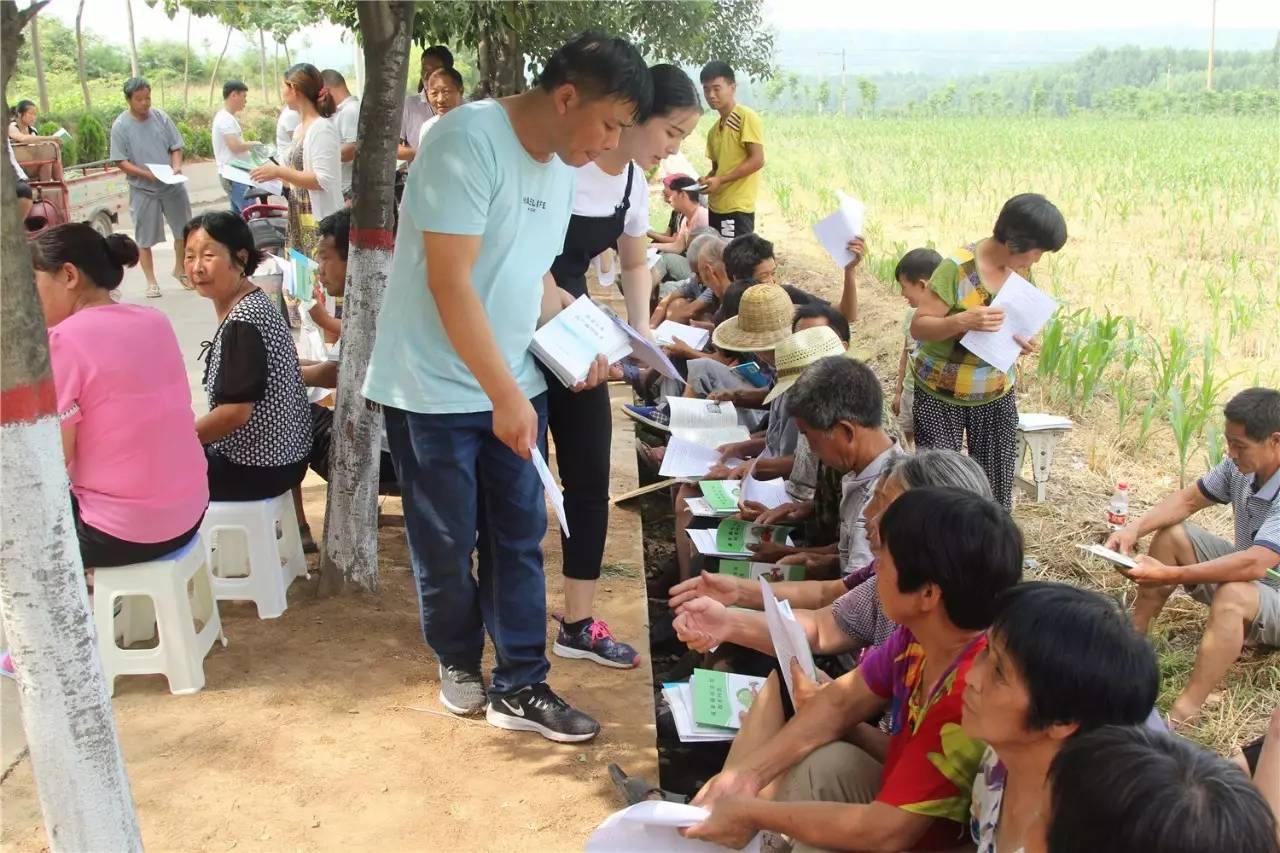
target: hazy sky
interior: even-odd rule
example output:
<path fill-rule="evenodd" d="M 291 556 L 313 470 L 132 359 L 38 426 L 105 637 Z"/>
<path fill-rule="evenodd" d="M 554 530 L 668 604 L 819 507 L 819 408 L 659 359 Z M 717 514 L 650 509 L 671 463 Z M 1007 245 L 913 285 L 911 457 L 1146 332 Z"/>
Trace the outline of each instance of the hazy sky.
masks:
<path fill-rule="evenodd" d="M 1073 0 L 1068 3 L 1038 3 L 1025 0 L 979 0 L 967 3 L 950 0 L 893 0 L 889 2 L 866 2 L 862 0 L 765 0 L 765 17 L 776 29 L 925 30 L 1089 30 L 1099 28 L 1208 28 L 1211 0 Z M 299 56 L 326 64 L 350 64 L 351 42 L 342 42 L 343 31 L 331 25 L 318 23 L 291 41 L 295 60 Z M 1219 28 L 1280 29 L 1280 3 L 1275 0 L 1217 0 L 1217 19 Z M 102 37 L 122 45 L 127 43 L 123 0 L 90 0 L 85 5 L 84 25 Z M 144 0 L 132 0 L 137 40 L 161 35 L 181 41 L 185 36 L 185 12 L 171 22 L 159 8 L 150 8 Z M 214 21 L 196 18 L 192 25 L 192 43 L 208 42 L 212 50 L 220 50 L 226 31 Z M 73 25 L 79 0 L 52 0 L 45 12 Z M 233 52 L 245 48 L 246 42 L 236 33 L 230 46 Z"/>

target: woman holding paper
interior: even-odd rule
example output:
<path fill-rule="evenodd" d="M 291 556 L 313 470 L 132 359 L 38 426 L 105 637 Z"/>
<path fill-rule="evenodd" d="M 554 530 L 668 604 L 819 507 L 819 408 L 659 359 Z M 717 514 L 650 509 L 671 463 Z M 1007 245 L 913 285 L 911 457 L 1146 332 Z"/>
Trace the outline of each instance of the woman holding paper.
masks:
<path fill-rule="evenodd" d="M 185 270 L 196 292 L 213 302 L 219 323 L 210 340 L 203 345 L 201 356 L 206 362 L 204 380 L 210 411 L 196 420 L 196 432 L 204 448 L 208 469 L 209 499 L 217 501 L 253 501 L 275 497 L 298 486 L 305 474 L 311 449 L 311 419 L 295 345 L 281 315 L 267 295 L 248 280 L 262 258 L 246 222 L 227 210 L 198 215 L 184 228 Z"/>
<path fill-rule="evenodd" d="M 693 131 L 702 112 L 697 91 L 689 77 L 675 65 L 652 65 L 653 105 L 648 115 L 622 130 L 620 144 L 577 170 L 573 211 L 561 254 L 550 268 L 565 305 L 586 294 L 586 271 L 593 257 L 616 245 L 621 265 L 621 279 L 630 325 L 643 336 L 652 337 L 649 325 L 651 283 L 646 255 L 649 214 L 645 172 L 679 150 L 681 142 Z M 553 650 L 559 656 L 592 660 L 616 668 L 633 668 L 641 660 L 633 647 L 614 640 L 606 625 L 593 617 L 594 592 L 601 569 L 607 526 L 612 414 L 607 384 L 576 393 L 543 367 L 548 387 L 548 428 L 560 452 L 558 459 L 571 538 L 562 537 L 565 590 L 565 613 Z"/>
<path fill-rule="evenodd" d="M 40 135 L 35 132 L 37 117 L 36 105 L 31 100 L 20 100 L 14 110 L 8 130 L 10 142 L 33 146 L 41 146 L 26 149 L 21 160 L 59 160 L 61 140 L 57 135 Z M 39 167 L 35 180 L 47 181 L 53 178 L 53 163 L 47 163 Z"/>
<path fill-rule="evenodd" d="M 1025 272 L 1047 251 L 1058 252 L 1067 240 L 1067 226 L 1059 210 L 1041 195 L 1028 193 L 1013 197 L 1003 207 L 995 223 L 992 236 L 958 249 L 937 268 L 911 322 L 910 335 L 921 343 L 910 361 L 916 384 L 914 422 L 916 447 L 961 450 L 967 437 L 967 450 L 985 471 L 997 502 L 1011 509 L 1013 480 L 1016 466 L 1018 413 L 1014 394 L 1015 370 L 997 368 L 966 348 L 960 340 L 968 332 L 999 332 L 1005 323 L 1005 311 L 991 304 L 1017 269 Z M 1032 350 L 1029 340 L 1014 336 L 1023 354 Z"/>

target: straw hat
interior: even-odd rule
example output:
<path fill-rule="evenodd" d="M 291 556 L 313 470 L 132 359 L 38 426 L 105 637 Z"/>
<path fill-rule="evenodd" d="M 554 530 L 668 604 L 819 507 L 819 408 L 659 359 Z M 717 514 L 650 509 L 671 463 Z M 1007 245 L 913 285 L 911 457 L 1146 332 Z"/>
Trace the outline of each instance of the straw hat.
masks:
<path fill-rule="evenodd" d="M 836 333 L 828 326 L 815 326 L 795 333 L 777 345 L 775 352 L 776 383 L 763 402 L 769 403 L 789 390 L 809 366 L 822 358 L 845 355 L 845 346 Z"/>
<path fill-rule="evenodd" d="M 741 298 L 738 315 L 726 320 L 716 327 L 711 338 L 716 347 L 724 350 L 750 352 L 772 350 L 780 342 L 790 337 L 795 309 L 788 293 L 780 286 L 773 284 L 757 284 L 746 289 Z"/>

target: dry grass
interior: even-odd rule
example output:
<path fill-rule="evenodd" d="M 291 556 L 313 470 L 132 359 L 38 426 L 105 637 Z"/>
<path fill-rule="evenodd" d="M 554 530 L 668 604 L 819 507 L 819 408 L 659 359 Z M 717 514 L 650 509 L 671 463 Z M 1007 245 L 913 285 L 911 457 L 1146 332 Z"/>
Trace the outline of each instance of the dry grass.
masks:
<path fill-rule="evenodd" d="M 1036 576 L 1097 589 L 1131 606 L 1135 585 L 1078 550 L 1077 545 L 1101 540 L 1105 534 L 1105 510 L 1115 483 L 1123 479 L 1131 484 L 1131 513 L 1137 514 L 1177 486 L 1177 458 L 1167 427 L 1155 433 L 1141 457 L 1131 454 L 1132 442 L 1117 434 L 1110 408 L 1101 398 L 1083 415 L 1055 452 L 1048 500 L 1041 505 L 1019 496 L 1013 513 L 1025 533 L 1029 555 L 1037 562 Z M 1207 704 L 1199 726 L 1188 734 L 1226 755 L 1263 732 L 1270 711 L 1280 703 L 1280 653 L 1247 652 Z M 781 281 L 833 299 L 839 295 L 840 274 L 817 246 L 810 230 L 791 225 L 778 209 L 767 186 L 761 191 L 756 230 L 776 243 Z M 853 346 L 864 351 L 888 390 L 896 374 L 904 301 L 888 283 L 878 281 L 864 270 L 859 281 L 860 314 Z M 1152 641 L 1160 657 L 1163 677 L 1160 707 L 1164 711 L 1185 685 L 1205 622 L 1206 609 L 1180 592 L 1173 597 L 1152 629 Z M 1029 364 L 1023 371 L 1018 405 L 1021 411 L 1053 411 Z M 1198 524 L 1231 537 L 1230 511 L 1212 508 L 1197 516 Z M 687 145 L 687 155 L 699 165 L 702 142 L 695 139 Z M 1203 460 L 1194 461 L 1190 471 L 1202 470 Z"/>

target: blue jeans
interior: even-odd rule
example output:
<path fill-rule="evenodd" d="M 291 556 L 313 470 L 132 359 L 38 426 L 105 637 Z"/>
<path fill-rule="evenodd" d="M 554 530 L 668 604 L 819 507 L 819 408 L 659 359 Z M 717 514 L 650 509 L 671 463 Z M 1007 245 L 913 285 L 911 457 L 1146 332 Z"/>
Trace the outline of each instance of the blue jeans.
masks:
<path fill-rule="evenodd" d="M 424 638 L 442 664 L 479 669 L 486 629 L 496 648 L 496 664 L 490 681 L 490 695 L 499 697 L 544 681 L 547 675 L 545 579 L 541 541 L 548 528 L 543 489 L 533 464 L 518 457 L 492 433 L 492 413 L 419 414 L 384 406 L 387 434 L 401 489 L 412 569 L 417 585 Z M 545 454 L 546 394 L 531 400 L 539 416 L 539 445 Z M 476 577 L 471 573 L 471 551 L 479 553 Z"/>
<path fill-rule="evenodd" d="M 232 212 L 239 215 L 248 204 L 245 194 L 250 188 L 248 185 L 231 181 L 226 178 L 220 178 L 221 184 L 227 194 L 231 207 Z"/>

